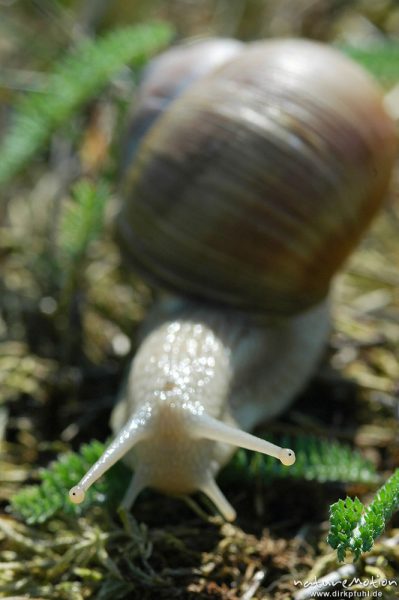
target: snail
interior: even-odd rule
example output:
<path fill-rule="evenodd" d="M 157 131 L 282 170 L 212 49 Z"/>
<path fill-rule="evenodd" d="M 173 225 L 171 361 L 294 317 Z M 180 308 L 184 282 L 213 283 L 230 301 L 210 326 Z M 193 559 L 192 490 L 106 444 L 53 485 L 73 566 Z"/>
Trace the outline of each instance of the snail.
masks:
<path fill-rule="evenodd" d="M 146 280 L 167 291 L 147 318 L 142 341 L 131 367 L 124 396 L 113 411 L 111 423 L 116 436 L 104 454 L 70 492 L 71 501 L 81 503 L 88 488 L 122 456 L 135 471 L 122 505 L 128 510 L 144 487 L 150 487 L 175 496 L 200 490 L 207 495 L 227 520 L 233 520 L 236 512 L 217 485 L 215 477 L 237 447 L 269 454 L 288 466 L 296 460 L 293 451 L 276 446 L 250 433 L 258 424 L 282 412 L 313 373 L 329 336 L 329 290 L 332 279 L 384 201 L 397 148 L 394 123 L 385 110 L 379 86 L 357 65 L 326 44 L 294 39 L 243 44 L 229 40 L 206 40 L 168 50 L 151 65 L 144 81 L 130 132 L 135 138 L 129 149 L 117 230 L 123 253 Z"/>

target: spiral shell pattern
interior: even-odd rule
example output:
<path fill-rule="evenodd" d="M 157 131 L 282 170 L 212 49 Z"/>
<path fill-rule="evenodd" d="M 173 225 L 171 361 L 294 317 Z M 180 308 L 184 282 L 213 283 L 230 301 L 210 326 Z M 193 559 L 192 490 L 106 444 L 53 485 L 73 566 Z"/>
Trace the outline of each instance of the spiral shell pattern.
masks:
<path fill-rule="evenodd" d="M 393 123 L 384 110 L 381 91 L 375 82 L 357 65 L 329 46 L 304 40 L 276 40 L 250 44 L 233 59 L 195 83 L 170 104 L 142 141 L 125 179 L 122 207 L 118 223 L 119 239 L 131 262 L 151 281 L 182 294 L 261 314 L 292 315 L 318 303 L 327 295 L 331 279 L 356 244 L 385 197 L 396 151 L 396 137 Z"/>

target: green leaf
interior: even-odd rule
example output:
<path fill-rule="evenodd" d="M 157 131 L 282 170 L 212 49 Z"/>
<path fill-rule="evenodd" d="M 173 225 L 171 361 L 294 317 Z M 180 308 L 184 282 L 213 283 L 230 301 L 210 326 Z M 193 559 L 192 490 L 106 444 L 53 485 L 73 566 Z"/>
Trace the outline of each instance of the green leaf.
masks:
<path fill-rule="evenodd" d="M 111 32 L 102 38 L 84 41 L 67 56 L 61 59 L 49 76 L 48 83 L 43 93 L 29 94 L 20 102 L 15 115 L 13 124 L 0 145 L 0 184 L 3 184 L 14 176 L 48 141 L 52 132 L 66 122 L 80 106 L 99 92 L 104 85 L 126 64 L 141 66 L 152 55 L 168 44 L 172 36 L 171 28 L 165 22 L 124 28 Z"/>
<path fill-rule="evenodd" d="M 74 187 L 72 191 L 73 201 L 68 204 L 65 208 L 60 222 L 59 249 L 62 257 L 69 262 L 73 263 L 81 259 L 85 255 L 89 244 L 102 232 L 103 216 L 106 203 L 109 196 L 109 192 L 108 187 L 104 184 L 100 184 L 96 186 L 90 182 L 85 180 L 81 180 Z"/>
<path fill-rule="evenodd" d="M 395 511 L 399 509 L 399 468 L 378 491 L 370 505 L 366 507 L 357 499 L 346 498 L 346 500 L 340 500 L 330 507 L 330 530 L 327 540 L 331 547 L 337 550 L 338 560 L 343 561 L 347 551 L 351 551 L 355 559 L 359 559 L 362 553 L 371 550 L 375 541 L 384 531 L 389 520 Z"/>
<path fill-rule="evenodd" d="M 365 48 L 357 48 L 346 46 L 340 47 L 343 52 L 359 63 L 366 69 L 373 74 L 376 79 L 385 87 L 389 88 L 399 81 L 399 43 L 393 43 L 375 45 Z"/>

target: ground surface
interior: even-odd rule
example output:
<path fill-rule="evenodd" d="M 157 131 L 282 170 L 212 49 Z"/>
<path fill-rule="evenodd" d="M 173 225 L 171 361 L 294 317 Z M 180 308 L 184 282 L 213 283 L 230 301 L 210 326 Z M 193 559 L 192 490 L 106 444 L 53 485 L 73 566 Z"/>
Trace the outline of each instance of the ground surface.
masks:
<path fill-rule="evenodd" d="M 57 455 L 93 438 L 103 440 L 109 435 L 108 417 L 135 346 L 135 333 L 154 297 L 142 282 L 124 270 L 107 226 L 89 248 L 80 266 L 71 268 L 66 280 L 56 259 L 59 216 L 74 180 L 87 173 L 94 182 L 105 171 L 116 177 L 116 148 L 122 120 L 115 106 L 125 107 L 130 90 L 124 79 L 120 88 L 107 91 L 53 137 L 49 148 L 6 188 L 0 207 L 0 502 L 0 598 L 98 599 L 268 599 L 311 598 L 302 591 L 303 584 L 343 568 L 326 541 L 329 504 L 349 494 L 368 502 L 376 486 L 315 483 L 303 480 L 275 479 L 273 483 L 226 480 L 223 489 L 239 513 L 235 524 L 224 524 L 200 496 L 188 504 L 150 492 L 141 496 L 133 515 L 123 525 L 116 513 L 96 506 L 77 519 L 60 513 L 42 525 L 28 526 L 9 511 L 9 498 L 22 487 L 37 480 L 37 468 L 48 465 Z M 372 461 L 383 481 L 399 466 L 399 194 L 394 183 L 390 204 L 334 286 L 333 319 L 334 327 L 324 361 L 302 395 L 282 419 L 265 426 L 268 432 L 311 435 L 348 443 Z M 205 2 L 195 9 L 190 2 L 149 3 L 145 11 L 141 6 L 141 19 L 154 15 L 171 17 L 181 36 L 206 32 L 252 38 L 264 35 L 302 35 L 331 40 L 378 39 L 399 31 L 399 9 L 396 2 L 297 2 L 252 2 Z M 29 10 L 18 3 L 3 3 L 4 18 L 0 24 L 0 55 L 8 66 L 0 71 L 0 129 L 6 128 L 17 94 L 28 89 L 40 90 L 42 72 L 79 34 L 72 24 L 97 27 L 94 10 L 100 11 L 100 2 L 50 3 L 43 0 L 33 3 Z M 399 574 L 399 518 L 397 513 L 375 548 L 348 570 L 350 577 L 394 579 Z M 117 1 L 100 22 L 104 29 L 138 17 Z M 394 583 L 381 589 L 385 599 L 398 597 Z M 374 593 L 373 586 L 359 583 L 351 591 Z"/>

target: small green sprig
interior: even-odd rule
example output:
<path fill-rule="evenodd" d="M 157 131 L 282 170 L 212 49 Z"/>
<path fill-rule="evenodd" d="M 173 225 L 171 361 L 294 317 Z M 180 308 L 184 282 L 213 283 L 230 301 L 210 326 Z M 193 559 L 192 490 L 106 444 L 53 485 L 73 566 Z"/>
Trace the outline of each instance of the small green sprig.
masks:
<path fill-rule="evenodd" d="M 91 242 L 99 236 L 102 230 L 104 210 L 107 201 L 109 197 L 109 192 L 108 187 L 104 184 L 95 185 L 84 179 L 77 182 L 72 190 L 72 201 L 65 206 L 60 223 L 58 243 L 61 263 L 73 264 L 81 260 L 85 255 L 88 247 Z"/>
<path fill-rule="evenodd" d="M 40 93 L 30 94 L 21 100 L 17 108 L 13 124 L 0 145 L 0 184 L 7 182 L 46 144 L 52 132 L 68 120 L 81 105 L 98 93 L 107 82 L 126 64 L 141 66 L 152 55 L 168 44 L 172 37 L 172 29 L 165 23 L 155 23 L 120 29 L 94 40 L 85 40 L 68 55 L 62 58 L 49 76 L 46 88 Z"/>
<path fill-rule="evenodd" d="M 366 507 L 356 497 L 353 501 L 351 498 L 341 499 L 330 507 L 330 530 L 327 540 L 331 547 L 337 550 L 338 560 L 344 561 L 347 551 L 352 552 L 355 560 L 359 559 L 362 553 L 370 550 L 376 540 L 386 528 L 387 523 L 395 511 L 399 509 L 399 469 L 397 469 L 384 485 L 379 489 L 370 505 Z"/>
<path fill-rule="evenodd" d="M 72 310 L 78 291 L 82 292 L 85 287 L 85 269 L 87 262 L 87 254 L 91 243 L 101 235 L 103 228 L 105 207 L 109 197 L 109 187 L 103 183 L 94 184 L 89 181 L 82 179 L 75 184 L 71 191 L 72 199 L 63 205 L 59 226 L 56 260 L 54 264 L 54 280 L 58 282 L 59 289 L 58 304 L 59 327 L 65 354 L 65 360 L 69 360 L 74 353 L 81 347 L 80 328 L 75 328 L 70 326 Z"/>
<path fill-rule="evenodd" d="M 354 60 L 362 65 L 366 69 L 371 72 L 374 76 L 383 86 L 388 88 L 399 82 L 399 44 L 393 43 L 381 44 L 363 48 L 358 48 L 347 46 L 342 46 L 341 49 Z"/>

